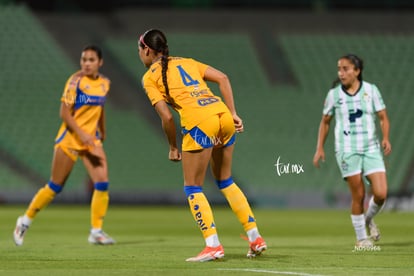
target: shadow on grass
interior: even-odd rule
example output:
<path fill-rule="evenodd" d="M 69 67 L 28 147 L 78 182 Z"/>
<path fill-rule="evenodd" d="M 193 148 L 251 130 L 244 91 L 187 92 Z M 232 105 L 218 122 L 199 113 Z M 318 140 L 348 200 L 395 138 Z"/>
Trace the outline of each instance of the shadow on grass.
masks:
<path fill-rule="evenodd" d="M 126 245 L 143 244 L 149 244 L 160 243 L 168 241 L 167 239 L 160 238 L 158 239 L 154 239 L 136 240 L 118 241 L 116 242 L 115 246 L 120 245 Z"/>
<path fill-rule="evenodd" d="M 377 244 L 380 246 L 389 246 L 402 247 L 406 247 L 413 246 L 414 245 L 414 241 L 408 241 L 404 242 L 381 242 Z"/>

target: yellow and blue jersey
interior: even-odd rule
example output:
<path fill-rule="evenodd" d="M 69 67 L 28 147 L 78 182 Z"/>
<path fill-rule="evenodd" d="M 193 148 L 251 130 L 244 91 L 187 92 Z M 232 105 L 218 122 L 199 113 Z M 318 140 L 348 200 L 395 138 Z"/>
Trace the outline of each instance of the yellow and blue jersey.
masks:
<path fill-rule="evenodd" d="M 70 77 L 66 83 L 63 94 L 61 98 L 61 102 L 70 106 L 74 119 L 80 128 L 88 134 L 96 136 L 99 141 L 99 133 L 98 124 L 102 114 L 107 94 L 110 88 L 110 80 L 104 76 L 100 74 L 95 80 L 85 76 L 80 70 Z M 55 141 L 58 144 L 74 150 L 86 150 L 76 133 L 67 128 L 66 122 L 62 122 Z"/>
<path fill-rule="evenodd" d="M 162 70 L 161 61 L 155 62 L 143 76 L 142 83 L 148 97 L 153 105 L 162 100 L 166 101 L 169 104 L 179 113 L 181 120 L 181 126 L 185 129 L 189 130 L 211 116 L 217 114 L 230 111 L 220 97 L 214 95 L 204 80 L 204 73 L 209 66 L 190 58 L 174 57 L 169 57 L 167 76 L 169 91 L 169 97 L 167 96 L 162 78 Z"/>

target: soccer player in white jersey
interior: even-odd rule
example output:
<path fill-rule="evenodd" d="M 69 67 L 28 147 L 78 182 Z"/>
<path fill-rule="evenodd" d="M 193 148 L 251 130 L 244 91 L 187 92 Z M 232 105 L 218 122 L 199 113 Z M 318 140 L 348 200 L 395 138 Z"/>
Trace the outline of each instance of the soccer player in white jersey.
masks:
<path fill-rule="evenodd" d="M 384 163 L 382 154 L 387 155 L 391 153 L 391 145 L 389 139 L 389 131 L 390 125 L 383 100 L 377 86 L 362 80 L 363 62 L 357 55 L 350 54 L 342 57 L 338 60 L 338 77 L 326 98 L 319 128 L 316 152 L 313 159 L 313 163 L 318 169 L 320 160 L 325 161 L 324 144 L 328 134 L 331 120 L 335 115 L 335 149 L 336 157 L 342 176 L 347 182 L 352 195 L 351 218 L 356 235 L 356 247 L 373 247 L 373 241 L 378 241 L 380 237 L 379 231 L 373 220 L 374 216 L 380 211 L 386 199 L 387 193 L 387 182 Z M 368 209 L 364 215 L 364 203 L 365 195 L 364 176 L 368 180 L 371 187 L 372 196 L 369 201 Z M 376 133 L 376 127 L 375 120 L 377 116 L 379 118 L 382 135 L 381 142 Z"/>

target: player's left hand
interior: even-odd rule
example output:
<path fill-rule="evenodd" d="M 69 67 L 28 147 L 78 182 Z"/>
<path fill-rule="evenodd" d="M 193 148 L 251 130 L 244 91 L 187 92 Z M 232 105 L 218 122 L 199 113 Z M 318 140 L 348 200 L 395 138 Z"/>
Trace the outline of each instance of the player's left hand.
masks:
<path fill-rule="evenodd" d="M 169 160 L 172 161 L 177 162 L 181 161 L 182 156 L 181 155 L 181 154 L 177 148 L 173 148 L 175 149 L 170 149 L 169 154 Z"/>
<path fill-rule="evenodd" d="M 390 154 L 392 150 L 391 143 L 390 144 L 389 140 L 383 140 L 382 143 L 381 143 L 384 155 L 386 156 Z"/>

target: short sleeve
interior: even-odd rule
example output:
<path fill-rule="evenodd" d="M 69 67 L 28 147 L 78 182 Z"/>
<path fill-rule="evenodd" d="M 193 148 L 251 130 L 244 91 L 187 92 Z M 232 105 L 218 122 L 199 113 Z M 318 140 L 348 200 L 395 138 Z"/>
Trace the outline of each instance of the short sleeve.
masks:
<path fill-rule="evenodd" d="M 206 71 L 209 66 L 209 65 L 194 60 L 194 61 L 197 65 L 198 70 L 201 76 L 202 77 L 204 78 L 205 71 Z"/>
<path fill-rule="evenodd" d="M 66 83 L 63 93 L 62 97 L 61 98 L 61 102 L 66 104 L 69 105 L 74 105 L 76 101 L 76 94 L 77 96 L 76 90 L 78 82 L 80 78 L 78 76 L 74 76 L 74 75 L 70 77 Z"/>
<path fill-rule="evenodd" d="M 374 110 L 377 112 L 382 110 L 386 108 L 385 104 L 383 100 L 380 92 L 376 85 L 372 85 L 373 96 L 372 94 L 373 100 Z"/>
<path fill-rule="evenodd" d="M 144 75 L 143 79 L 142 80 L 142 85 L 152 105 L 154 105 L 158 102 L 162 100 L 166 101 L 166 99 L 163 93 L 161 93 L 157 87 L 156 83 L 152 80 Z"/>
<path fill-rule="evenodd" d="M 324 103 L 323 114 L 326 115 L 330 115 L 330 116 L 334 115 L 334 90 L 330 90 L 327 95 Z"/>

